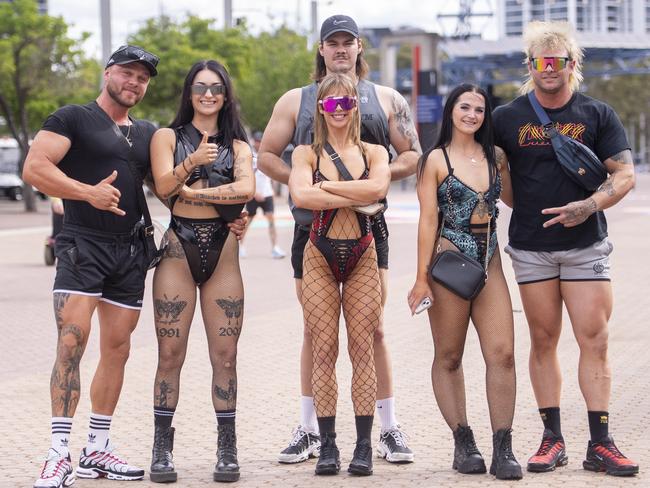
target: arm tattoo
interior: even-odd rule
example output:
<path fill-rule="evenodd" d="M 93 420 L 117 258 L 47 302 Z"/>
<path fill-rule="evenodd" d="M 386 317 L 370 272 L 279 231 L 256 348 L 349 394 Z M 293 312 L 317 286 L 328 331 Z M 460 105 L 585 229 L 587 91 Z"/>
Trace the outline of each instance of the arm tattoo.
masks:
<path fill-rule="evenodd" d="M 495 149 L 496 159 L 497 169 L 500 170 L 502 169 L 505 163 L 505 155 L 504 151 L 500 149 Z"/>
<path fill-rule="evenodd" d="M 76 409 L 80 394 L 80 382 L 79 365 L 83 352 L 84 347 L 83 334 L 79 326 L 72 324 L 62 326 L 59 336 L 57 358 L 51 375 L 52 407 L 55 412 L 62 412 L 57 416 L 71 417 Z"/>
<path fill-rule="evenodd" d="M 158 298 L 154 299 L 154 307 L 156 322 L 167 325 L 179 322 L 179 316 L 187 305 L 187 301 L 178 300 L 178 295 L 171 300 L 164 294 L 164 299 Z"/>
<path fill-rule="evenodd" d="M 159 393 L 156 398 L 157 399 L 156 406 L 166 408 L 168 407 L 168 394 L 175 392 L 171 385 L 164 380 L 161 380 L 159 384 Z"/>
<path fill-rule="evenodd" d="M 633 164 L 633 161 L 632 156 L 630 150 L 626 149 L 612 156 L 611 157 L 612 160 L 618 163 L 629 164 Z"/>
<path fill-rule="evenodd" d="M 411 150 L 419 150 L 419 145 L 417 135 L 413 123 L 408 105 L 402 96 L 395 92 L 392 99 L 393 116 L 394 116 L 400 134 L 408 140 Z"/>
<path fill-rule="evenodd" d="M 236 406 L 237 388 L 235 379 L 231 378 L 228 382 L 228 389 L 221 388 L 219 385 L 214 384 L 214 394 L 217 399 L 225 401 L 227 405 L 227 409 L 234 409 Z"/>
<path fill-rule="evenodd" d="M 600 186 L 597 190 L 597 192 L 602 192 L 607 194 L 607 196 L 614 196 L 616 193 L 613 183 L 615 176 L 613 173 L 612 175 L 607 178 Z"/>
<path fill-rule="evenodd" d="M 235 317 L 235 325 L 239 325 L 239 320 L 242 315 L 244 299 L 237 299 L 230 297 L 227 299 L 217 299 L 216 302 L 219 307 L 223 310 L 225 314 L 228 319 L 228 325 L 231 325 L 231 319 Z"/>
<path fill-rule="evenodd" d="M 572 202 L 567 205 L 567 211 L 568 223 L 575 224 L 579 224 L 583 222 L 598 209 L 595 200 L 590 197 L 588 199 L 576 202 Z"/>

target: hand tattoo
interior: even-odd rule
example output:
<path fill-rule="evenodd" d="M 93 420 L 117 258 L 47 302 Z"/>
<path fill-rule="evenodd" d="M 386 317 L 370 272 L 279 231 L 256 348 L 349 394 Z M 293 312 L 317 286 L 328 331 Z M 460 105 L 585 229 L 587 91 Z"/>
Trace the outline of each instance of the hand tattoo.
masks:
<path fill-rule="evenodd" d="M 590 197 L 588 199 L 567 204 L 567 208 L 566 212 L 567 218 L 563 225 L 571 224 L 572 225 L 577 225 L 582 223 L 597 210 L 597 203 Z"/>

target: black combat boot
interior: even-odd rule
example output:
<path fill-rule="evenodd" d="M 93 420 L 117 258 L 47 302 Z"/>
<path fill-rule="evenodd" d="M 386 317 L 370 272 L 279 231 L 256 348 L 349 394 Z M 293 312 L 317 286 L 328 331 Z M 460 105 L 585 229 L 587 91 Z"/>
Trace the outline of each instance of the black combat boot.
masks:
<path fill-rule="evenodd" d="M 522 478 L 522 472 L 520 464 L 517 461 L 512 451 L 512 429 L 502 429 L 493 434 L 493 456 L 490 470 L 490 474 L 495 475 L 497 479 L 512 480 L 518 480 Z"/>
<path fill-rule="evenodd" d="M 225 482 L 233 482 L 239 480 L 240 474 L 237 456 L 236 437 L 234 424 L 225 424 L 223 425 L 218 425 L 218 436 L 217 463 L 213 475 L 214 481 Z"/>
<path fill-rule="evenodd" d="M 173 427 L 155 426 L 154 441 L 152 452 L 152 462 L 150 468 L 150 480 L 157 483 L 177 482 L 177 473 L 173 461 L 173 446 L 175 429 Z"/>
<path fill-rule="evenodd" d="M 332 432 L 326 433 L 321 433 L 321 446 L 320 455 L 315 470 L 315 475 L 331 475 L 338 474 L 340 470 L 340 454 L 335 442 L 336 434 Z"/>
<path fill-rule="evenodd" d="M 368 439 L 364 438 L 357 441 L 352 460 L 349 466 L 348 471 L 349 473 L 362 476 L 368 476 L 373 474 L 372 450 L 371 441 Z"/>
<path fill-rule="evenodd" d="M 453 433 L 455 446 L 452 468 L 463 474 L 475 474 L 486 473 L 486 466 L 483 458 L 476 445 L 472 429 L 468 426 L 459 426 Z"/>

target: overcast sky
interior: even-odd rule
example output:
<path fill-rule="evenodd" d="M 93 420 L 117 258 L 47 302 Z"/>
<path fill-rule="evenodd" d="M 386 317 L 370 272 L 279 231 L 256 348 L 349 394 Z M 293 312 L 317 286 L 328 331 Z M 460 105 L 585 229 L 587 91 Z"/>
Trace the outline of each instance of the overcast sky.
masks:
<path fill-rule="evenodd" d="M 341 13 L 349 15 L 355 19 L 360 27 L 387 27 L 414 26 L 422 28 L 429 32 L 453 33 L 455 22 L 447 19 L 442 23 L 438 21 L 437 14 L 456 12 L 459 3 L 454 0 L 319 0 L 318 5 L 318 25 L 328 16 Z M 163 13 L 177 20 L 183 19 L 187 12 L 206 18 L 215 18 L 218 26 L 224 23 L 224 0 L 111 0 L 111 8 L 113 49 L 123 44 L 129 34 L 134 33 L 147 19 Z M 270 30 L 284 23 L 297 30 L 307 33 L 310 23 L 311 0 L 232 0 L 233 18 L 245 17 L 252 31 Z M 67 23 L 72 24 L 71 34 L 77 38 L 82 31 L 93 33 L 87 45 L 90 54 L 100 58 L 101 52 L 99 10 L 100 0 L 48 0 L 49 14 L 63 16 Z M 476 29 L 483 28 L 488 37 L 494 37 L 495 21 L 476 20 Z M 483 12 L 494 8 L 495 0 L 478 0 L 474 11 Z"/>

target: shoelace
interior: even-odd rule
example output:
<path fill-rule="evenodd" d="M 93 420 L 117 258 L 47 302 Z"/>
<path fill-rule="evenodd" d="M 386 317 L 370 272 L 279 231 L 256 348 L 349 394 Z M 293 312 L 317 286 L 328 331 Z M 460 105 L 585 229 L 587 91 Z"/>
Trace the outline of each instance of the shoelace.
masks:
<path fill-rule="evenodd" d="M 218 451 L 220 451 L 224 454 L 235 456 L 237 451 L 236 448 L 236 436 L 233 429 L 220 429 L 218 437 Z"/>
<path fill-rule="evenodd" d="M 463 445 L 467 447 L 467 453 L 471 455 L 474 454 L 480 454 L 473 435 L 471 431 L 468 427 L 467 429 L 460 430 L 459 434 L 460 440 Z"/>
<path fill-rule="evenodd" d="M 604 452 L 603 454 L 619 459 L 626 459 L 625 457 L 618 449 L 613 443 L 604 443 L 599 446 Z"/>
<path fill-rule="evenodd" d="M 165 433 L 154 437 L 154 450 L 157 451 L 158 456 L 164 455 L 165 459 L 171 459 L 170 445 L 171 435 L 168 429 Z"/>
<path fill-rule="evenodd" d="M 507 459 L 514 458 L 514 454 L 512 452 L 511 439 L 511 435 L 505 435 L 502 440 L 501 446 L 501 450 L 503 453 L 505 458 Z"/>
<path fill-rule="evenodd" d="M 96 458 L 96 462 L 101 463 L 113 462 L 115 465 L 126 468 L 130 467 L 126 461 L 120 458 L 114 452 L 117 447 L 109 443 L 103 451 L 98 451 L 90 455 Z"/>
<path fill-rule="evenodd" d="M 396 443 L 399 447 L 407 447 L 407 441 L 408 437 L 406 433 L 403 432 L 398 428 L 388 431 L 388 435 L 392 436 Z"/>
<path fill-rule="evenodd" d="M 303 438 L 303 437 L 308 435 L 309 434 L 300 427 L 297 427 L 293 432 L 293 437 L 290 443 L 290 446 L 295 446 L 299 444 Z"/>
<path fill-rule="evenodd" d="M 66 460 L 65 458 L 53 453 L 49 453 L 45 460 L 43 468 L 41 474 L 41 478 L 51 478 L 58 474 L 61 468 L 61 466 Z M 58 461 L 54 462 L 58 457 Z"/>
<path fill-rule="evenodd" d="M 369 452 L 371 452 L 372 448 L 370 444 L 368 443 L 360 443 L 362 444 L 357 443 L 356 446 L 354 454 L 356 458 L 357 457 L 364 459 L 368 457 Z"/>
<path fill-rule="evenodd" d="M 536 454 L 536 456 L 542 456 L 548 454 L 553 446 L 555 445 L 556 441 L 555 439 L 549 438 L 543 438 L 542 442 Z"/>
<path fill-rule="evenodd" d="M 322 440 L 320 455 L 323 460 L 330 457 L 335 457 L 337 452 L 337 448 L 335 444 L 334 439 L 329 439 L 326 435 Z"/>

